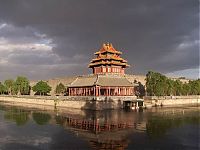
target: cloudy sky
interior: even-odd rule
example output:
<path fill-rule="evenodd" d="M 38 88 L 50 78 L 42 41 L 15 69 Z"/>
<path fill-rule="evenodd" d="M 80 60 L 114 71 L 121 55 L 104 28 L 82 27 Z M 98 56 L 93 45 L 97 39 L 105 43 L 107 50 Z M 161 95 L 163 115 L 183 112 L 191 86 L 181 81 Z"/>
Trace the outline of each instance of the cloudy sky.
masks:
<path fill-rule="evenodd" d="M 184 76 L 188 78 L 199 78 L 199 72 L 199 0 L 104 0 L 10 0 L 0 0 L 0 81 L 9 78 L 14 78 L 18 75 L 22 75 L 26 76 L 30 79 L 42 79 L 74 75 L 91 73 L 87 66 L 93 55 L 101 46 L 105 42 L 111 42 L 115 48 L 123 52 L 123 58 L 127 59 L 131 66 L 126 73 L 135 74 L 145 74 L 149 69 L 170 75 Z"/>

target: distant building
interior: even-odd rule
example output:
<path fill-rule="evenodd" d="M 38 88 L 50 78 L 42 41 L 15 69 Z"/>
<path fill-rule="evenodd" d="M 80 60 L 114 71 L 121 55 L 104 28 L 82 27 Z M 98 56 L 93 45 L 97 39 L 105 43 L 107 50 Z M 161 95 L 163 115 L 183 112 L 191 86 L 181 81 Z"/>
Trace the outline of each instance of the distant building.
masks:
<path fill-rule="evenodd" d="M 134 91 L 134 87 L 133 83 L 128 80 L 125 74 L 125 69 L 130 66 L 128 65 L 126 60 L 120 57 L 122 53 L 114 48 L 111 43 L 106 43 L 108 44 L 103 44 L 102 48 L 97 52 L 95 54 L 96 58 L 92 59 L 88 67 L 92 69 L 93 70 L 93 74 L 91 75 L 78 77 L 69 85 L 68 86 L 68 92 L 69 96 L 97 96 L 95 97 L 102 96 L 133 96 L 135 95 Z"/>

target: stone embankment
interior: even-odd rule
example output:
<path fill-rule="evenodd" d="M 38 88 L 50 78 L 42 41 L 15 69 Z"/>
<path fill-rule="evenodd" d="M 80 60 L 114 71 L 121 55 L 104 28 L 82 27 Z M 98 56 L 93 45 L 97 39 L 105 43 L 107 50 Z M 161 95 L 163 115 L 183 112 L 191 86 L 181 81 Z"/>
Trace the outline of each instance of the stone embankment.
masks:
<path fill-rule="evenodd" d="M 0 96 L 0 102 L 11 103 L 15 105 L 27 106 L 27 104 L 32 105 L 35 107 L 38 105 L 40 107 L 44 106 L 48 106 L 54 108 L 54 107 L 59 108 L 64 108 L 83 109 L 100 110 L 111 109 L 119 109 L 123 107 L 123 101 L 130 100 L 135 100 L 136 98 L 136 96 L 125 96 L 127 97 L 119 96 L 115 96 L 109 97 L 101 96 L 97 97 L 91 96 L 78 96 L 80 97 L 72 96 Z"/>
<path fill-rule="evenodd" d="M 35 107 L 39 106 L 37 107 L 46 106 L 52 107 L 52 110 L 55 107 L 62 107 L 71 108 L 80 109 L 85 106 L 85 105 L 87 101 L 84 99 L 78 101 L 66 99 L 66 97 L 59 97 L 41 96 L 0 96 L 0 102 L 11 103 L 15 105 L 22 106 L 27 106 L 27 104 L 32 105 Z"/>
<path fill-rule="evenodd" d="M 188 105 L 196 105 L 200 104 L 200 95 L 193 95 L 191 96 L 159 96 L 161 97 L 155 96 L 148 96 L 144 97 L 144 106 L 148 108 L 148 107 L 161 106 L 171 106 Z"/>
<path fill-rule="evenodd" d="M 63 108 L 84 109 L 101 110 L 110 109 L 118 109 L 123 108 L 123 102 L 129 100 L 133 100 L 137 98 L 135 96 L 129 97 L 98 97 L 96 98 L 92 96 L 72 97 L 74 96 L 19 96 L 0 96 L 0 102 L 10 103 L 19 106 L 31 106 L 31 105 L 38 108 L 38 107 L 42 108 L 43 107 L 48 107 L 52 109 L 57 108 Z M 194 95 L 192 96 L 163 96 L 165 97 L 150 96 L 144 97 L 144 107 L 148 108 L 156 106 L 169 106 L 190 105 L 196 105 L 200 104 L 200 95 Z"/>

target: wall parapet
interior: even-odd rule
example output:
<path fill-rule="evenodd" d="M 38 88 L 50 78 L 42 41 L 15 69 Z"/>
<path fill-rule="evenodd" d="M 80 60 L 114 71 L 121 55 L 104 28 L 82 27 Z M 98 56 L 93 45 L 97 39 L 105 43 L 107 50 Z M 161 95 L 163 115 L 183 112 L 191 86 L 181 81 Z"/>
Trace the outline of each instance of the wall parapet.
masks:
<path fill-rule="evenodd" d="M 145 95 L 144 100 L 157 100 L 172 99 L 200 99 L 200 95 L 190 95 L 186 96 L 146 96 Z"/>
<path fill-rule="evenodd" d="M 148 96 L 144 97 L 144 103 L 145 107 L 163 106 L 170 106 L 187 105 L 196 105 L 200 104 L 200 95 L 192 95 L 188 96 L 164 96 L 160 97 L 156 96 Z"/>

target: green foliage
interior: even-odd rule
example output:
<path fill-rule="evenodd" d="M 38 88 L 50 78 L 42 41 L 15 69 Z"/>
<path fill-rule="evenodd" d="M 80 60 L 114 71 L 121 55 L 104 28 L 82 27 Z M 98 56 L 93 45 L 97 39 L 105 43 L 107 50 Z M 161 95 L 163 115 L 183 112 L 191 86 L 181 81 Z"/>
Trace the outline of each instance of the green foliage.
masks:
<path fill-rule="evenodd" d="M 39 125 L 44 125 L 48 123 L 51 118 L 51 116 L 50 115 L 45 113 L 40 113 L 36 112 L 32 114 L 33 120 Z"/>
<path fill-rule="evenodd" d="M 15 82 L 15 87 L 16 85 L 15 90 L 17 90 L 17 91 L 19 95 L 26 95 L 30 93 L 30 88 L 29 81 L 26 77 L 18 76 Z"/>
<path fill-rule="evenodd" d="M 5 94 L 3 93 L 7 92 L 7 88 L 0 82 L 0 94 Z"/>
<path fill-rule="evenodd" d="M 146 76 L 146 90 L 148 95 L 151 96 L 169 96 L 173 95 L 177 96 L 184 95 L 200 95 L 200 79 L 191 81 L 188 82 L 190 83 L 184 83 L 179 80 L 174 80 L 170 79 L 163 75 L 159 73 L 155 72 L 149 71 Z"/>
<path fill-rule="evenodd" d="M 11 91 L 13 90 L 11 90 L 14 84 L 14 80 L 10 79 L 4 81 L 4 85 L 5 85 L 8 91 L 7 91 L 9 95 L 11 95 Z"/>
<path fill-rule="evenodd" d="M 155 73 L 151 71 L 149 71 L 146 76 L 146 84 L 147 90 L 146 88 L 148 95 L 157 96 L 162 96 L 168 91 L 170 86 L 168 86 L 167 81 L 168 83 L 167 79 L 168 78 L 163 75 L 159 73 Z"/>
<path fill-rule="evenodd" d="M 46 82 L 42 81 L 39 81 L 36 85 L 32 87 L 32 90 L 37 93 L 36 94 L 40 93 L 38 94 L 40 95 L 47 95 L 47 92 L 48 94 L 51 90 L 51 88 Z"/>
<path fill-rule="evenodd" d="M 145 86 L 140 83 L 142 82 L 137 82 L 135 79 L 134 83 L 138 84 L 138 86 L 136 86 L 135 91 L 135 95 L 142 98 L 144 95 L 145 97 Z"/>
<path fill-rule="evenodd" d="M 193 95 L 200 95 L 200 79 L 192 81 L 191 82 L 190 80 L 189 85 L 191 89 L 190 90 L 190 94 Z"/>
<path fill-rule="evenodd" d="M 55 93 L 58 94 L 63 94 L 67 91 L 66 90 L 65 86 L 61 83 L 59 83 L 56 87 Z"/>
<path fill-rule="evenodd" d="M 18 89 L 19 91 L 18 86 L 16 82 L 14 82 L 12 87 L 11 88 L 11 95 L 17 95 L 18 93 Z"/>

